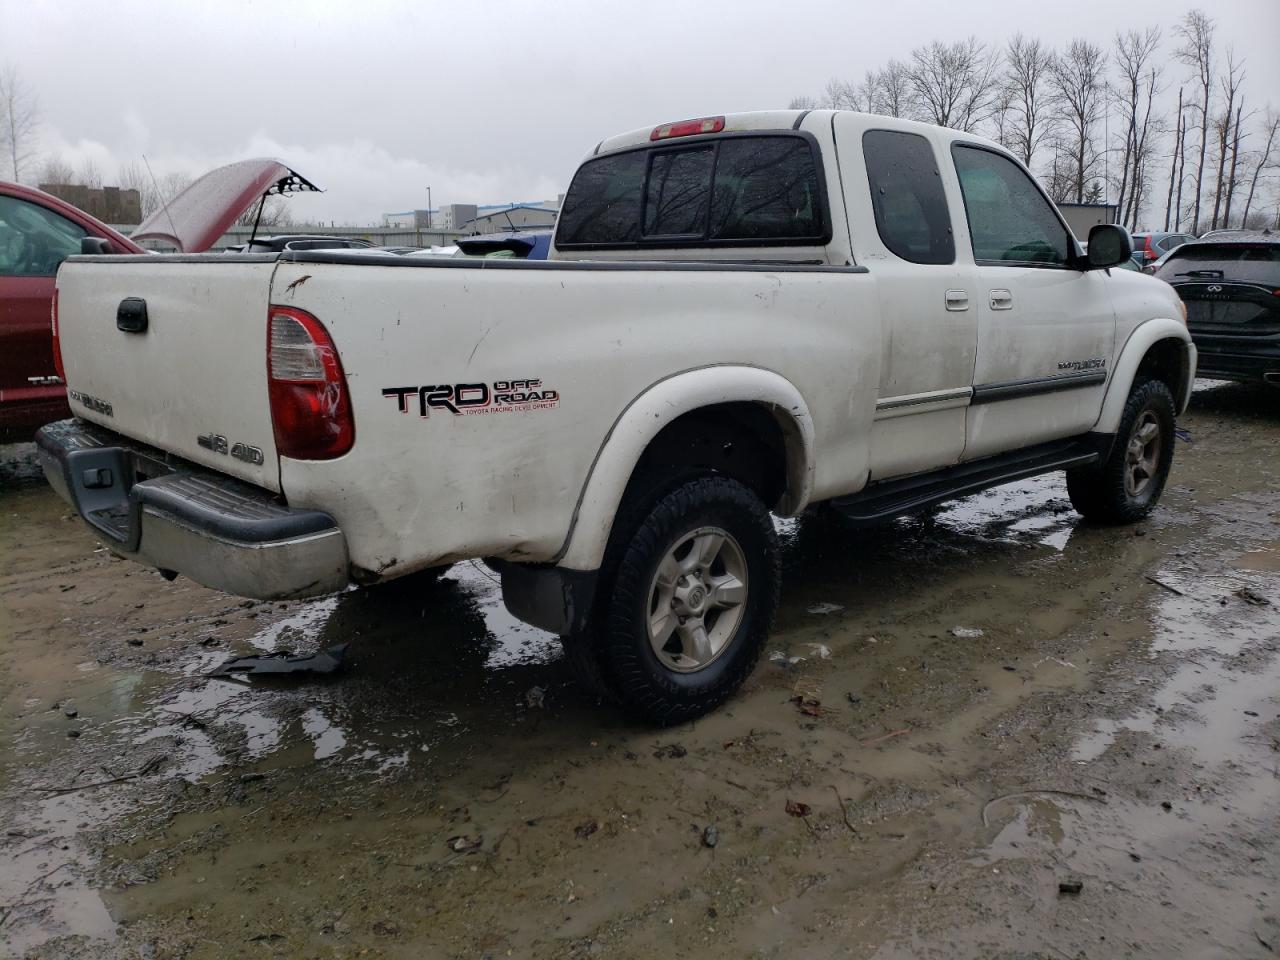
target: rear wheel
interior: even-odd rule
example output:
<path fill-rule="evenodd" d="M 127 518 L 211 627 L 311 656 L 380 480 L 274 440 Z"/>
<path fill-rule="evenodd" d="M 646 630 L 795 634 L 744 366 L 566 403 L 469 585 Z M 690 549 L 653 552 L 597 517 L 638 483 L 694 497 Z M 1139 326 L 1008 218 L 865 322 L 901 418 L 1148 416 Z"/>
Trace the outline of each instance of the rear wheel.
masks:
<path fill-rule="evenodd" d="M 593 631 L 570 642 L 589 641 L 590 662 L 597 669 L 604 689 L 618 698 L 627 709 L 651 721 L 666 725 L 685 721 L 713 709 L 732 695 L 753 669 L 770 628 L 777 602 L 779 579 L 778 546 L 768 510 L 753 492 L 733 479 L 709 475 L 686 482 L 658 499 L 625 543 L 618 544 L 617 564 L 601 586 Z"/>
<path fill-rule="evenodd" d="M 1157 380 L 1146 380 L 1135 384 L 1126 404 L 1110 455 L 1100 464 L 1067 471 L 1067 489 L 1073 506 L 1086 518 L 1108 523 L 1131 523 L 1145 518 L 1157 504 L 1166 483 L 1173 458 L 1175 405 L 1167 385 Z"/>

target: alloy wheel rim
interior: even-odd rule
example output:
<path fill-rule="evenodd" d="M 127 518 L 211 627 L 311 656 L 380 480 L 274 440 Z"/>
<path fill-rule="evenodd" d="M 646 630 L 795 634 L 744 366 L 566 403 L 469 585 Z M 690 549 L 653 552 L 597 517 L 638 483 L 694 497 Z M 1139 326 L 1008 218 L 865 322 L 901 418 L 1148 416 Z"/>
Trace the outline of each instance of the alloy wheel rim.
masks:
<path fill-rule="evenodd" d="M 748 586 L 746 557 L 739 543 L 724 529 L 708 526 L 681 535 L 664 554 L 651 581 L 646 609 L 646 627 L 653 652 L 664 667 L 679 673 L 692 673 L 706 668 L 729 648 L 745 614 Z"/>
<path fill-rule="evenodd" d="M 1162 448 L 1162 434 L 1159 422 L 1154 411 L 1146 410 L 1138 420 L 1131 433 L 1126 452 L 1124 477 L 1126 493 L 1133 498 L 1142 497 L 1155 481 Z"/>

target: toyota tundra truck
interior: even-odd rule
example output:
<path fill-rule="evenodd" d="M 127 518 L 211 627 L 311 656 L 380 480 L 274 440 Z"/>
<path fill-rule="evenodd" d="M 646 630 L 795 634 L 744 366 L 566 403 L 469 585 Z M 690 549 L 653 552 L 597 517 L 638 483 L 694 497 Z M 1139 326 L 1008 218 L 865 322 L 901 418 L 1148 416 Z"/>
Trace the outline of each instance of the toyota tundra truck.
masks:
<path fill-rule="evenodd" d="M 240 255 L 71 257 L 59 271 L 53 331 L 75 418 L 44 427 L 38 442 L 48 480 L 116 554 L 248 598 L 315 597 L 480 557 L 500 573 L 505 603 L 517 618 L 560 635 L 577 676 L 593 691 L 660 725 L 687 720 L 724 702 L 754 668 L 779 598 L 779 548 L 772 519 L 822 504 L 854 525 L 874 523 L 1017 478 L 1063 470 L 1071 502 L 1085 518 L 1104 523 L 1136 522 L 1156 506 L 1171 467 L 1175 416 L 1187 406 L 1197 360 L 1180 302 L 1168 284 L 1118 267 L 1133 253 L 1129 234 L 1113 224 L 1092 228 L 1085 254 L 1041 186 L 1010 152 L 973 134 L 848 111 L 762 111 L 663 124 L 604 139 L 579 165 L 562 203 L 549 260 L 409 258 L 331 249 Z"/>

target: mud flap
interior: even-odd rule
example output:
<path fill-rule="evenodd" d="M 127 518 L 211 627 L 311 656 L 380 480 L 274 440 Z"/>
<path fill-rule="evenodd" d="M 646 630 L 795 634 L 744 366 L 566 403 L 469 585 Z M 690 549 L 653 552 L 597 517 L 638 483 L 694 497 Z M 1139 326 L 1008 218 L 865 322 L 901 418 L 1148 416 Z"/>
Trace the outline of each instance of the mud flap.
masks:
<path fill-rule="evenodd" d="M 599 571 L 576 571 L 549 565 L 522 564 L 487 558 L 486 563 L 501 574 L 504 604 L 510 613 L 524 622 L 561 636 L 573 634 L 585 629 L 590 617 Z"/>

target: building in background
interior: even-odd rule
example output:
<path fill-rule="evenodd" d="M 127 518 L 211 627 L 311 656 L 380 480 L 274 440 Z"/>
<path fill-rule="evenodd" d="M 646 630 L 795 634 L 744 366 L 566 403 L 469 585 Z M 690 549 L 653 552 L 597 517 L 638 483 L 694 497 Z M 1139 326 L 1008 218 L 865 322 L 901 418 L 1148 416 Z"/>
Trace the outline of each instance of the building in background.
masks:
<path fill-rule="evenodd" d="M 443 228 L 461 230 L 466 225 L 471 223 L 476 218 L 479 208 L 474 204 L 448 204 L 442 206 L 438 212 L 439 225 Z"/>
<path fill-rule="evenodd" d="M 480 205 L 474 204 L 446 204 L 435 210 L 415 210 L 398 213 L 387 213 L 382 216 L 383 226 L 390 228 L 417 230 L 430 229 L 461 232 L 465 234 L 481 234 L 553 227 L 563 198 L 562 194 L 555 200 Z"/>
<path fill-rule="evenodd" d="M 109 224 L 139 224 L 142 218 L 140 194 L 138 190 L 115 187 L 94 188 L 78 184 L 40 184 L 39 189 L 79 208 L 102 222 Z"/>
<path fill-rule="evenodd" d="M 468 223 L 463 225 L 461 229 L 480 234 L 504 232 L 553 227 L 558 213 L 558 205 L 534 204 L 516 204 L 506 207 L 481 207 L 473 219 Z"/>
<path fill-rule="evenodd" d="M 389 228 L 411 230 L 423 230 L 432 225 L 431 211 L 420 209 L 398 213 L 387 213 L 382 215 L 382 226 Z"/>
<path fill-rule="evenodd" d="M 1112 224 L 1118 222 L 1118 205 L 1109 203 L 1059 203 L 1057 206 L 1076 238 L 1082 242 L 1086 242 L 1091 227 L 1102 224 Z"/>

